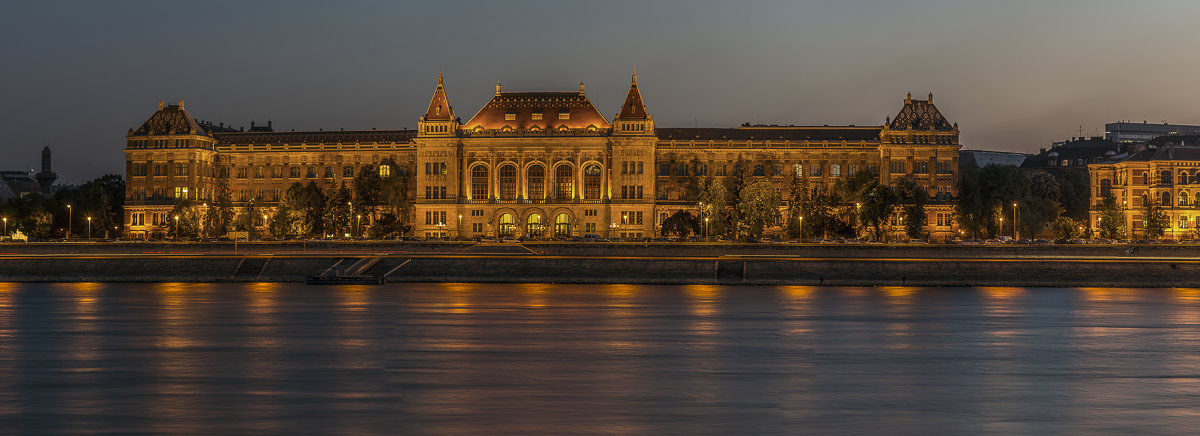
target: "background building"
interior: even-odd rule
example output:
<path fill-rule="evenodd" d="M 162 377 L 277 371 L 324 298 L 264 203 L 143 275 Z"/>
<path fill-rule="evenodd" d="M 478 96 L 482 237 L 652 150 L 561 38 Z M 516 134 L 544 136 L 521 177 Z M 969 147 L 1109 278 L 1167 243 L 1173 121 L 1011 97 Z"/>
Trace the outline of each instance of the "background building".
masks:
<path fill-rule="evenodd" d="M 1148 142 L 1157 137 L 1169 135 L 1200 134 L 1200 126 L 1195 125 L 1161 124 L 1149 124 L 1143 120 L 1143 123 L 1123 122 L 1109 123 L 1105 124 L 1105 139 L 1118 144 L 1132 144 Z"/>

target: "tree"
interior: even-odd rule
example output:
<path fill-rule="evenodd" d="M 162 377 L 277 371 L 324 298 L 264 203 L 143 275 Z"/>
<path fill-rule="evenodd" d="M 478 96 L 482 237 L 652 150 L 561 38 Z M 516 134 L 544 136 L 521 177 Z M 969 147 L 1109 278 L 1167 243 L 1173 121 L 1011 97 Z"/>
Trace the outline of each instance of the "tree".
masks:
<path fill-rule="evenodd" d="M 790 238 L 802 238 L 804 234 L 803 218 L 807 210 L 810 206 L 810 195 L 807 178 L 793 173 L 790 178 L 789 183 L 789 193 L 787 209 L 787 233 Z"/>
<path fill-rule="evenodd" d="M 1143 197 L 1147 199 L 1143 203 L 1143 207 L 1142 211 L 1143 217 L 1143 228 L 1144 236 L 1149 239 L 1157 239 L 1163 236 L 1169 224 L 1168 217 L 1159 203 L 1152 198 Z"/>
<path fill-rule="evenodd" d="M 702 219 L 707 219 L 707 235 L 723 235 L 727 233 L 729 218 L 728 193 L 723 182 L 706 176 L 700 183 L 701 187 L 699 198 L 700 211 Z"/>
<path fill-rule="evenodd" d="M 235 228 L 240 231 L 247 232 L 247 238 L 253 238 L 255 234 L 255 222 L 258 213 L 254 199 L 252 199 L 246 203 L 241 213 L 237 215 L 234 224 Z"/>
<path fill-rule="evenodd" d="M 199 205 L 193 200 L 185 199 L 176 199 L 173 207 L 167 217 L 166 227 L 169 235 L 174 239 L 185 238 L 195 238 L 199 236 L 199 227 L 201 223 L 201 213 Z"/>
<path fill-rule="evenodd" d="M 383 223 L 386 213 L 380 219 L 379 225 L 388 228 L 379 230 L 382 238 L 393 233 L 404 234 L 408 226 L 408 212 L 410 200 L 408 196 L 411 180 L 408 176 L 402 176 L 400 171 L 395 170 L 400 167 L 389 157 L 380 164 L 387 165 L 393 169 L 388 176 L 381 178 L 381 197 L 382 203 L 390 208 L 392 216 L 387 223 Z"/>
<path fill-rule="evenodd" d="M 686 238 L 690 233 L 701 233 L 701 224 L 699 219 L 686 211 L 680 210 L 663 220 L 661 227 L 662 236 L 669 236 L 673 234 L 680 238 Z"/>
<path fill-rule="evenodd" d="M 859 219 L 866 225 L 874 229 L 875 240 L 887 241 L 887 234 L 883 227 L 891 217 L 897 202 L 897 196 L 891 187 L 873 181 L 862 189 L 860 201 L 861 206 L 857 206 Z"/>
<path fill-rule="evenodd" d="M 1067 216 L 1060 216 L 1055 221 L 1054 226 L 1056 235 L 1061 239 L 1067 239 L 1067 240 L 1079 238 L 1083 232 L 1079 221 Z"/>
<path fill-rule="evenodd" d="M 351 222 L 350 218 L 352 214 L 351 201 L 351 192 L 344 186 L 336 190 L 332 190 L 326 197 L 326 203 L 323 209 L 324 213 L 325 233 L 335 237 L 339 237 L 349 233 L 349 227 Z"/>
<path fill-rule="evenodd" d="M 1124 236 L 1126 229 L 1124 215 L 1121 210 L 1117 205 L 1115 197 L 1110 194 L 1104 197 L 1101 202 L 1101 207 L 1099 219 L 1099 226 L 1101 237 L 1108 239 L 1116 239 Z"/>
<path fill-rule="evenodd" d="M 354 207 L 355 215 L 364 214 L 370 216 L 372 222 L 377 218 L 376 209 L 382 196 L 382 180 L 375 166 L 371 165 L 364 165 L 360 170 L 353 182 L 354 198 Z"/>
<path fill-rule="evenodd" d="M 217 176 L 215 180 L 213 208 L 208 211 L 205 215 L 205 230 L 206 236 L 224 236 L 228 231 L 233 222 L 236 215 L 233 205 L 232 198 L 232 194 L 229 185 L 227 169 L 223 169 L 217 172 Z"/>
<path fill-rule="evenodd" d="M 906 235 L 911 239 L 922 238 L 928 218 L 925 208 L 929 198 L 926 190 L 918 184 L 906 179 L 898 182 L 894 188 L 900 205 L 902 209 L 902 217 Z"/>
<path fill-rule="evenodd" d="M 758 181 L 745 186 L 740 192 L 738 208 L 743 216 L 738 223 L 738 235 L 755 239 L 761 237 L 766 227 L 776 225 L 781 219 L 779 208 L 781 204 L 781 196 L 771 183 L 766 181 Z"/>
<path fill-rule="evenodd" d="M 739 156 L 738 160 L 734 164 L 731 174 L 722 181 L 724 185 L 728 207 L 728 212 L 724 217 L 723 234 L 734 239 L 738 239 L 742 226 L 745 222 L 745 214 L 742 208 L 741 196 L 745 187 L 749 184 L 751 171 L 747 162 Z"/>

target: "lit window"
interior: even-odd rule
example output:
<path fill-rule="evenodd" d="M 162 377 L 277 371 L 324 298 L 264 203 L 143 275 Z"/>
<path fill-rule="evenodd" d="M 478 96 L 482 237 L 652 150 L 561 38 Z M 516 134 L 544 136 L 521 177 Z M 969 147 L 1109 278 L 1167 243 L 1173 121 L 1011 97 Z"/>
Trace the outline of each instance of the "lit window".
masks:
<path fill-rule="evenodd" d="M 569 112 L 560 112 L 558 115 L 558 119 L 561 120 L 567 120 L 571 117 Z"/>
<path fill-rule="evenodd" d="M 532 120 L 542 120 L 542 113 L 540 112 L 535 112 L 531 114 Z"/>
<path fill-rule="evenodd" d="M 390 165 L 381 165 L 379 168 L 379 173 L 380 177 L 389 177 L 391 174 L 391 169 Z"/>
<path fill-rule="evenodd" d="M 511 121 L 516 119 L 516 115 L 515 112 L 509 112 L 505 114 L 505 120 L 507 121 Z"/>

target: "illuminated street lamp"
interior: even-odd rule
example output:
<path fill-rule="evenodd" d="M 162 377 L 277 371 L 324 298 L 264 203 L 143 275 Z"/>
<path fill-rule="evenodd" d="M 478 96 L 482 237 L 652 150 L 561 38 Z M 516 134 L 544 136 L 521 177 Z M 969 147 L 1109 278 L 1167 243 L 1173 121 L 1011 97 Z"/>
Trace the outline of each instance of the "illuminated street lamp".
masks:
<path fill-rule="evenodd" d="M 1015 202 L 1012 203 L 1013 209 L 1013 214 L 1014 236 L 1014 240 L 1019 240 L 1019 231 L 1017 226 L 1018 220 L 1017 216 L 1018 210 L 1018 204 Z"/>
<path fill-rule="evenodd" d="M 68 222 L 68 231 L 66 236 L 68 240 L 69 239 L 72 232 L 72 206 L 71 204 L 67 204 L 68 211 L 69 215 Z"/>
<path fill-rule="evenodd" d="M 174 240 L 178 241 L 179 231 L 179 221 L 180 217 L 177 215 L 174 216 L 175 224 Z"/>
<path fill-rule="evenodd" d="M 7 229 L 7 221 L 8 221 L 7 217 L 5 217 L 3 218 L 4 230 L 4 236 L 6 237 L 8 236 Z"/>
<path fill-rule="evenodd" d="M 356 233 L 358 233 L 360 238 L 362 237 L 361 230 L 361 220 L 362 216 L 363 215 L 359 214 L 357 216 Z"/>
<path fill-rule="evenodd" d="M 88 216 L 87 218 L 88 224 L 88 238 L 90 241 L 91 237 L 92 221 L 92 217 Z"/>
<path fill-rule="evenodd" d="M 803 216 L 798 216 L 799 222 L 799 232 L 801 240 L 803 240 Z"/>
<path fill-rule="evenodd" d="M 708 240 L 709 224 L 709 218 L 707 217 L 705 217 L 705 238 L 706 242 Z"/>

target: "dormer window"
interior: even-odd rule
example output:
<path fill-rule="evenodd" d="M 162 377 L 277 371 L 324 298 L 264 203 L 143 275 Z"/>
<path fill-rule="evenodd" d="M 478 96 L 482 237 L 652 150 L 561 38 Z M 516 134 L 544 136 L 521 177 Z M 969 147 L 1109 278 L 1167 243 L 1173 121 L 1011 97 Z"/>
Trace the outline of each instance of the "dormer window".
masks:
<path fill-rule="evenodd" d="M 508 121 L 512 121 L 516 119 L 516 115 L 515 112 L 507 112 L 505 115 L 505 120 Z"/>
<path fill-rule="evenodd" d="M 542 120 L 542 113 L 540 112 L 535 112 L 531 114 L 532 120 Z"/>
<path fill-rule="evenodd" d="M 559 112 L 558 117 L 559 120 L 569 120 L 570 118 L 570 113 L 565 111 L 561 112 Z"/>

